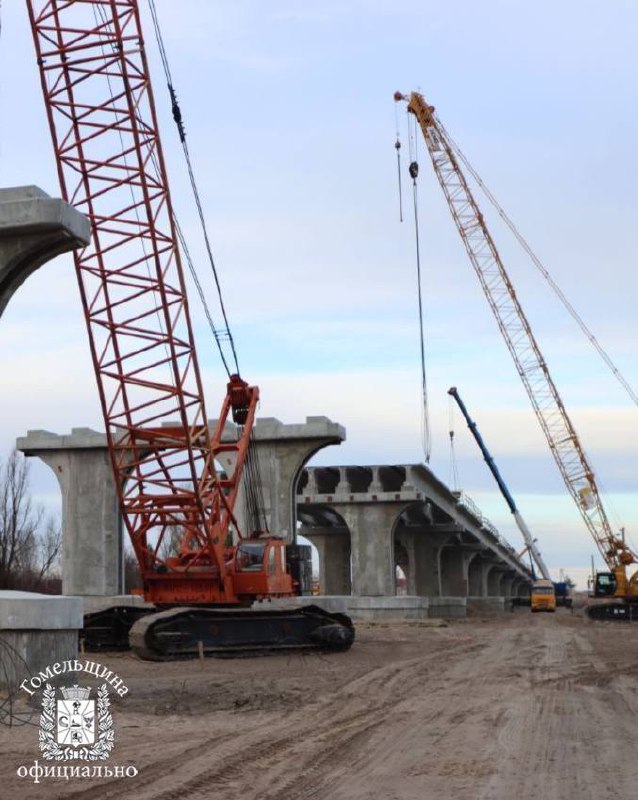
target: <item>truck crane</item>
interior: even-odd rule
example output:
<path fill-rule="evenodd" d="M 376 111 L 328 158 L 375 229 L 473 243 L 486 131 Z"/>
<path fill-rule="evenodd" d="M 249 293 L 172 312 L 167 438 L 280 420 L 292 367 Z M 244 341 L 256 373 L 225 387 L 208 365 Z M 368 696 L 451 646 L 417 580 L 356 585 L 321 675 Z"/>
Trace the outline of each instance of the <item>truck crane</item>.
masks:
<path fill-rule="evenodd" d="M 520 531 L 526 546 L 526 550 L 529 552 L 543 579 L 551 580 L 548 569 L 537 546 L 534 538 L 525 521 L 518 510 L 513 497 L 503 479 L 498 468 L 479 431 L 477 425 L 471 417 L 456 387 L 451 387 L 447 392 L 456 402 L 482 454 L 485 461 L 497 484 Z"/>
<path fill-rule="evenodd" d="M 522 554 L 529 551 L 532 562 L 532 570 L 533 580 L 531 588 L 531 607 L 533 611 L 539 608 L 546 610 L 554 610 L 557 605 L 571 607 L 572 603 L 566 581 L 553 582 L 548 569 L 537 546 L 536 541 L 519 511 L 513 497 L 502 476 L 479 431 L 477 424 L 470 416 L 466 406 L 456 387 L 451 387 L 448 391 L 449 395 L 454 398 L 488 466 L 513 516 L 525 543 L 525 548 Z M 540 580 L 535 574 L 534 563 L 540 572 Z M 524 598 L 518 598 L 522 604 L 529 604 Z"/>
<path fill-rule="evenodd" d="M 174 215 L 171 201 L 137 0 L 26 0 L 62 196 L 91 220 L 91 243 L 73 255 L 121 515 L 140 568 L 145 598 L 153 608 L 116 608 L 88 618 L 85 624 L 85 647 L 131 646 L 142 658 L 163 659 L 295 648 L 347 649 L 353 641 L 353 627 L 347 615 L 328 614 L 314 605 L 291 611 L 254 611 L 250 607 L 254 600 L 288 597 L 301 593 L 293 581 L 285 540 L 261 526 L 241 530 L 236 509 L 242 476 L 249 481 L 254 455 L 251 438 L 260 391 L 231 370 L 216 428 L 210 433 Z M 222 454 L 236 459 L 233 473 L 225 476 L 215 465 Z M 232 418 L 237 430 L 236 442 L 221 441 L 224 428 Z"/>
<path fill-rule="evenodd" d="M 590 606 L 587 612 L 594 619 L 638 620 L 638 570 L 629 577 L 627 568 L 638 563 L 638 554 L 631 549 L 623 536 L 613 531 L 603 504 L 594 473 L 551 375 L 487 225 L 457 158 L 457 150 L 435 111 L 420 92 L 411 92 L 408 96 L 396 91 L 394 101 L 407 103 L 408 113 L 413 115 L 420 128 L 436 175 L 465 248 L 515 365 L 564 482 L 578 509 L 608 569 L 597 573 L 594 585 L 594 596 L 609 598 L 608 602 Z"/>

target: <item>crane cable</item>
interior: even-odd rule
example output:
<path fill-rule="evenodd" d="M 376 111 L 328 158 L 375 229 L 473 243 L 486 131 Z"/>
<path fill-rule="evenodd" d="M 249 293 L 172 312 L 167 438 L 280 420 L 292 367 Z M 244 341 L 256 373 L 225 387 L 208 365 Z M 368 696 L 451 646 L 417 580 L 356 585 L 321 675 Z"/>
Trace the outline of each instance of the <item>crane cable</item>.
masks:
<path fill-rule="evenodd" d="M 221 336 L 213 321 L 193 262 L 184 236 L 176 215 L 173 211 L 173 222 L 192 277 L 205 312 L 213 336 L 217 344 L 222 362 L 229 378 L 231 374 L 221 343 Z M 100 6 L 93 6 L 93 15 L 97 27 L 99 15 L 102 25 L 108 28 L 109 22 L 104 9 Z M 137 223 L 141 225 L 141 218 L 133 187 L 129 184 L 129 189 Z M 122 131 L 118 129 L 119 138 L 124 164 L 128 167 L 128 161 Z M 151 159 L 156 175 L 160 176 L 162 172 L 156 153 L 152 150 Z M 145 257 L 147 272 L 150 278 L 151 273 L 148 261 L 149 256 L 144 239 L 140 237 L 140 242 Z M 107 73 L 106 78 L 112 107 L 114 107 L 115 100 L 110 76 Z M 157 309 L 156 314 L 159 328 L 162 329 L 161 315 Z M 165 342 L 164 349 L 168 357 L 168 348 Z M 100 45 L 101 52 L 105 52 L 104 45 Z M 117 54 L 117 49 L 113 45 L 113 51 Z"/>
<path fill-rule="evenodd" d="M 472 165 L 437 117 L 435 122 L 448 140 L 454 152 L 469 172 L 512 234 L 549 285 L 564 307 L 572 317 L 618 381 L 623 387 L 634 403 L 638 406 L 638 395 L 633 389 L 581 317 L 552 277 L 547 269 L 501 206 Z"/>
<path fill-rule="evenodd" d="M 212 324 L 212 319 L 206 306 L 202 290 L 199 281 L 195 279 L 196 286 L 218 345 L 226 370 L 230 374 L 223 352 L 221 341 L 225 339 L 229 342 L 237 374 L 240 373 L 237 354 L 224 302 L 219 278 L 213 255 L 200 196 L 187 142 L 182 114 L 173 85 L 172 77 L 160 27 L 154 0 L 148 0 L 153 25 L 170 97 L 172 114 L 175 122 L 186 161 L 189 178 L 198 213 L 209 262 L 212 272 L 225 327 L 224 331 L 217 330 Z M 175 219 L 178 235 L 184 248 L 184 237 Z M 186 253 L 190 268 L 192 263 L 189 255 Z M 195 271 L 191 267 L 191 275 Z"/>
<path fill-rule="evenodd" d="M 174 221 L 178 236 L 220 353 L 224 365 L 230 377 L 230 373 L 222 345 L 222 340 L 227 340 L 230 345 L 237 374 L 240 373 L 237 354 L 222 294 L 221 286 L 213 255 L 204 214 L 188 146 L 182 114 L 173 84 L 171 71 L 160 27 L 154 0 L 148 0 L 156 38 L 171 100 L 171 108 L 186 161 L 188 174 L 200 221 L 208 257 L 216 287 L 220 307 L 224 320 L 225 330 L 221 331 L 215 328 L 205 300 L 202 288 L 195 271 L 184 235 L 175 216 Z M 245 500 L 247 523 L 252 535 L 269 531 L 261 488 L 263 484 L 260 461 L 255 442 L 254 431 L 251 431 L 245 461 Z M 242 434 L 243 427 L 238 425 L 236 432 L 238 441 Z"/>
<path fill-rule="evenodd" d="M 399 131 L 399 124 L 397 104 L 395 102 L 395 118 L 396 136 L 395 147 L 397 158 L 398 196 L 399 194 L 399 221 L 403 223 L 403 211 L 402 190 L 401 167 L 401 159 L 400 155 L 401 145 Z"/>
<path fill-rule="evenodd" d="M 417 289 L 419 320 L 419 335 L 421 366 L 422 414 L 422 445 L 426 465 L 430 462 L 431 452 L 431 436 L 426 368 L 424 322 L 422 291 L 422 279 L 418 206 L 418 195 L 417 178 L 419 173 L 416 129 L 411 133 L 408 119 L 408 133 L 410 162 L 409 171 L 413 186 L 413 201 L 415 232 L 415 240 L 417 279 Z"/>

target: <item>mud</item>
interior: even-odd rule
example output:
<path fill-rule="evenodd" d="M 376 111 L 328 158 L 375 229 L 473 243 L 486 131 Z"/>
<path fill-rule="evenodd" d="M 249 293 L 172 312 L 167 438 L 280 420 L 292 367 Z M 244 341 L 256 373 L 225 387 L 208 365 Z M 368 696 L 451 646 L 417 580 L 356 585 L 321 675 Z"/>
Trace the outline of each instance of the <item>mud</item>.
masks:
<path fill-rule="evenodd" d="M 411 625 L 358 626 L 356 643 L 349 653 L 163 664 L 143 663 L 126 654 L 96 658 L 124 678 L 130 693 L 112 706 L 117 739 L 110 762 L 135 765 L 140 773 L 132 779 L 48 781 L 37 785 L 16 776 L 17 767 L 39 758 L 36 726 L 0 727 L 0 795 L 12 798 L 135 798 L 139 800 L 196 800 L 207 798 L 254 800 L 329 800 L 555 800 L 562 798 L 631 800 L 638 790 L 638 625 L 591 622 L 561 609 L 556 615 L 532 615 L 525 608 L 496 619 L 459 621 L 441 629 Z"/>

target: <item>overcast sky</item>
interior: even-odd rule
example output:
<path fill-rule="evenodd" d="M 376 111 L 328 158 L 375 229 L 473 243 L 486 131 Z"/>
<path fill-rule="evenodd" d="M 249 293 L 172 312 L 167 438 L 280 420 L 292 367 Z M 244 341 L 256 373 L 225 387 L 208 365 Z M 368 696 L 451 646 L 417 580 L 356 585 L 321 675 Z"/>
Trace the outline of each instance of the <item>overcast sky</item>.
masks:
<path fill-rule="evenodd" d="M 346 426 L 348 441 L 315 457 L 318 464 L 408 463 L 422 460 L 419 351 L 413 225 L 398 222 L 393 91 L 421 89 L 443 122 L 634 387 L 638 387 L 635 236 L 638 114 L 636 104 L 638 4 L 629 0 L 560 2 L 384 0 L 288 1 L 156 0 L 245 378 L 261 385 L 262 414 L 293 423 L 321 413 Z M 446 482 L 450 475 L 448 386 L 456 385 L 474 416 L 550 566 L 573 573 L 586 567 L 594 546 L 564 487 L 421 148 L 419 189 L 428 374 L 433 432 L 432 468 Z M 71 259 L 63 256 L 34 274 L 12 300 L 0 323 L 2 366 L 0 453 L 6 454 L 18 436 L 38 427 L 61 433 L 83 425 L 103 430 Z M 558 386 L 605 491 L 611 517 L 638 540 L 636 470 L 638 411 L 499 224 L 492 230 Z M 54 196 L 59 192 L 24 1 L 4 2 L 0 48 L 0 186 L 36 184 Z M 454 415 L 460 485 L 516 546 L 521 539 L 459 414 Z M 197 256 L 202 253 L 145 1 L 141 1 L 175 206 Z M 192 301 L 210 416 L 215 417 L 225 382 L 198 305 Z M 33 480 L 38 496 L 52 508 L 59 502 L 56 481 L 46 467 L 33 463 Z M 404 114 L 399 119 L 408 166 Z M 202 258 L 201 279 L 211 285 Z"/>

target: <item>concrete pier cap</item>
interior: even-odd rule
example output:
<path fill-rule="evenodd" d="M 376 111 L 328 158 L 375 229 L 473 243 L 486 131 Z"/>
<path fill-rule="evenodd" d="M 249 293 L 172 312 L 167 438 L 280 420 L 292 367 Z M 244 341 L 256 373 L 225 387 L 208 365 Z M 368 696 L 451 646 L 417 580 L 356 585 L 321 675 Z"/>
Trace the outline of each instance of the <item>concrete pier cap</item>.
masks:
<path fill-rule="evenodd" d="M 48 261 L 61 254 L 89 244 L 90 239 L 90 224 L 87 218 L 71 206 L 60 199 L 52 198 L 39 188 L 32 185 L 19 187 L 0 188 L 0 317 L 15 292 L 28 276 Z"/>
<path fill-rule="evenodd" d="M 63 553 L 62 558 L 63 592 L 70 595 L 113 597 L 121 595 L 124 589 L 122 578 L 123 552 L 122 525 L 105 434 L 88 428 L 73 428 L 70 434 L 60 435 L 42 430 L 30 430 L 26 436 L 17 439 L 16 447 L 27 456 L 39 458 L 51 468 L 59 482 L 62 498 Z M 341 425 L 321 416 L 310 416 L 304 423 L 286 424 L 274 418 L 259 418 L 254 429 L 254 440 L 260 464 L 261 490 L 269 529 L 274 533 L 291 540 L 296 527 L 296 482 L 306 462 L 321 448 L 343 442 L 346 430 Z M 230 472 L 234 469 L 234 454 L 223 454 L 221 466 Z M 228 424 L 222 439 L 233 442 L 237 435 L 234 425 Z M 237 517 L 242 523 L 243 505 L 240 494 Z M 209 420 L 209 427 L 214 430 L 217 420 Z"/>

